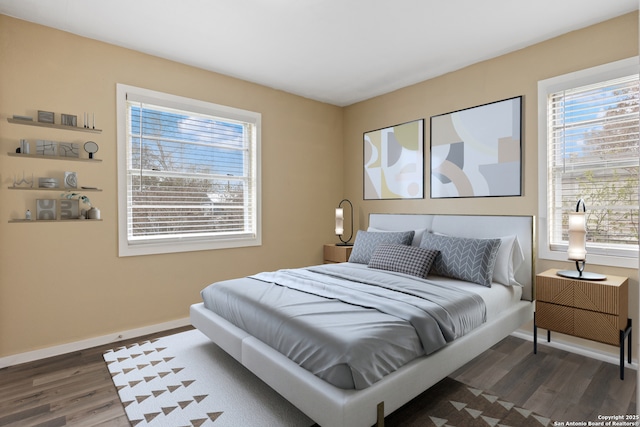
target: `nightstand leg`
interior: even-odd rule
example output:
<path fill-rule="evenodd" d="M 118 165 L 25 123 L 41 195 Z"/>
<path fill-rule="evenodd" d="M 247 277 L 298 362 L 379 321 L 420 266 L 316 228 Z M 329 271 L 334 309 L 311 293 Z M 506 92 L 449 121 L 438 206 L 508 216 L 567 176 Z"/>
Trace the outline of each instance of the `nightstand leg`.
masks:
<path fill-rule="evenodd" d="M 631 363 L 632 343 L 632 320 L 628 319 L 626 329 L 620 331 L 620 379 L 624 381 L 624 365 L 625 360 L 624 344 L 626 338 L 628 348 L 627 352 L 628 362 Z"/>
<path fill-rule="evenodd" d="M 537 327 L 535 317 L 536 315 L 534 311 L 533 317 L 534 316 L 533 335 L 533 344 L 534 354 L 537 354 Z"/>
<path fill-rule="evenodd" d="M 632 332 L 631 334 L 632 326 L 632 319 L 628 319 L 628 327 L 629 331 L 628 336 L 628 343 L 627 341 L 628 349 L 628 363 L 631 364 L 632 360 Z"/>

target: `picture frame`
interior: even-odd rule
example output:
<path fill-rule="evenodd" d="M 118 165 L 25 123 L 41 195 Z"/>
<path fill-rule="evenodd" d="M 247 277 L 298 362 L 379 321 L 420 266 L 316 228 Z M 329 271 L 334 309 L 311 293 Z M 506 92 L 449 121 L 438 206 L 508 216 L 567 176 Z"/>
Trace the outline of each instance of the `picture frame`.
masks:
<path fill-rule="evenodd" d="M 61 114 L 61 124 L 64 125 L 68 126 L 77 127 L 77 115 Z"/>
<path fill-rule="evenodd" d="M 363 133 L 363 186 L 364 200 L 424 199 L 424 118 Z"/>
<path fill-rule="evenodd" d="M 80 215 L 79 202 L 77 199 L 60 199 L 60 220 L 65 220 L 78 219 Z"/>
<path fill-rule="evenodd" d="M 430 161 L 431 175 L 430 195 L 432 199 L 447 198 L 522 196 L 522 106 L 523 96 L 510 98 L 430 117 Z"/>
<path fill-rule="evenodd" d="M 80 154 L 79 144 L 77 143 L 60 142 L 58 145 L 58 150 L 59 156 L 64 157 L 75 158 L 79 158 Z"/>
<path fill-rule="evenodd" d="M 44 156 L 57 156 L 57 150 L 58 146 L 57 142 L 53 141 L 43 140 L 36 140 L 36 154 Z"/>
<path fill-rule="evenodd" d="M 64 177 L 64 187 L 67 189 L 76 189 L 77 187 L 77 176 L 76 172 L 74 172 L 66 171 Z"/>
<path fill-rule="evenodd" d="M 57 218 L 56 205 L 57 207 L 57 199 L 36 199 L 36 220 L 56 220 Z"/>
<path fill-rule="evenodd" d="M 53 112 L 38 110 L 38 122 L 45 123 L 54 124 L 55 118 L 55 113 Z"/>

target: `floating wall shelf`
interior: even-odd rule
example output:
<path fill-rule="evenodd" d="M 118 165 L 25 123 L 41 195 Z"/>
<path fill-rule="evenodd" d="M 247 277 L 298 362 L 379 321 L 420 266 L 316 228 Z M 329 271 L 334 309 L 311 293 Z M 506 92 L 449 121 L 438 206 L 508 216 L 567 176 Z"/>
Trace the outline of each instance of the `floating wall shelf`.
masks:
<path fill-rule="evenodd" d="M 45 123 L 29 120 L 6 118 L 9 123 L 24 125 L 40 127 L 59 129 L 100 134 L 102 131 L 101 129 L 97 129 L 80 127 L 64 125 L 48 123 Z"/>
<path fill-rule="evenodd" d="M 33 158 L 37 159 L 60 160 L 78 161 L 85 162 L 102 162 L 102 159 L 94 159 L 74 157 L 56 156 L 43 155 L 33 154 L 27 154 L 11 152 L 8 152 L 8 155 L 14 157 Z"/>

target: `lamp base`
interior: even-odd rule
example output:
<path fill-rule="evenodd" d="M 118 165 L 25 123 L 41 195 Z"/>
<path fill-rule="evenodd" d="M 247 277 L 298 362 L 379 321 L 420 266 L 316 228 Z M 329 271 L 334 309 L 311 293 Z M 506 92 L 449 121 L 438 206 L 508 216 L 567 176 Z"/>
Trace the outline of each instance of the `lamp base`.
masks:
<path fill-rule="evenodd" d="M 575 270 L 560 270 L 562 271 L 557 271 L 557 275 L 564 277 L 569 278 L 580 280 L 587 280 L 591 281 L 606 280 L 606 276 L 600 274 L 588 272 L 582 272 Z"/>

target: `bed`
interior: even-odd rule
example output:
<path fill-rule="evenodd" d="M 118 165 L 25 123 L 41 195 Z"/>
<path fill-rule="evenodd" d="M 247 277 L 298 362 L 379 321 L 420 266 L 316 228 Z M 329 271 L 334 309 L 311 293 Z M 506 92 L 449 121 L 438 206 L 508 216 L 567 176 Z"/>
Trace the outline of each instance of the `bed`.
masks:
<path fill-rule="evenodd" d="M 534 266 L 534 218 L 530 216 L 433 215 L 426 214 L 370 214 L 367 231 L 358 232 L 350 263 L 258 274 L 251 278 L 243 278 L 214 284 L 203 289 L 203 302 L 191 306 L 191 321 L 194 326 L 321 426 L 360 426 L 383 425 L 384 417 L 477 356 L 533 318 L 532 289 Z M 380 344 L 392 340 L 384 335 L 371 342 L 367 332 L 363 345 L 381 350 L 374 368 L 346 365 L 362 361 L 361 354 L 342 356 L 327 369 L 326 360 L 315 360 L 312 365 L 305 366 L 310 354 L 323 353 L 305 342 L 307 336 L 325 335 L 324 330 L 286 331 L 285 336 L 270 342 L 263 329 L 274 329 L 261 320 L 263 308 L 258 305 L 248 309 L 237 301 L 244 299 L 242 292 L 228 296 L 209 292 L 221 292 L 225 286 L 232 290 L 250 284 L 291 281 L 287 286 L 273 285 L 280 293 L 296 293 L 296 307 L 320 305 L 329 309 L 324 313 L 303 314 L 330 319 L 351 340 L 351 332 L 359 328 L 349 324 L 354 314 L 370 316 L 375 323 L 368 329 L 385 330 L 391 324 L 388 334 L 398 337 L 401 343 L 388 350 Z M 399 314 L 388 310 L 385 302 L 387 287 L 404 286 L 422 291 L 422 282 L 441 289 L 452 289 L 452 306 L 461 307 L 461 320 L 431 313 L 426 316 L 429 320 L 417 320 L 414 301 L 423 297 L 401 290 L 404 307 Z M 461 269 L 463 277 L 457 277 L 456 266 L 451 273 L 446 262 L 450 246 L 461 242 L 482 245 L 481 251 L 490 257 L 491 272 L 481 269 L 480 276 L 466 277 L 471 268 Z M 403 254 L 419 254 L 432 258 L 431 273 L 425 278 L 387 264 L 388 252 L 398 250 Z M 374 299 L 350 294 L 354 281 L 345 286 L 344 280 L 357 280 L 358 285 L 371 280 L 376 289 Z M 439 329 L 445 338 L 436 343 L 422 345 L 424 337 Z M 335 342 L 328 342 L 324 347 L 341 349 L 343 343 L 338 337 Z M 322 293 L 334 285 L 338 286 L 338 296 Z M 250 305 L 272 298 L 261 294 Z M 403 246 L 392 240 L 397 237 L 404 239 Z M 481 308 L 472 308 L 471 300 L 476 301 Z M 481 310 L 481 320 L 471 316 Z M 367 300 L 363 308 L 359 304 L 360 299 Z M 406 322 L 421 328 L 407 328 Z M 387 366 L 390 359 L 398 366 Z M 310 291 L 305 286 L 323 289 Z M 381 238 L 383 244 L 371 244 Z M 345 288 L 349 288 L 349 294 L 342 295 Z M 349 279 L 354 273 L 358 279 Z"/>

